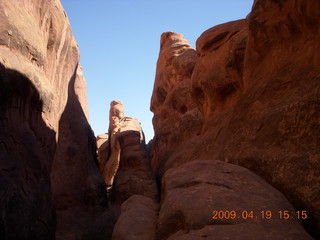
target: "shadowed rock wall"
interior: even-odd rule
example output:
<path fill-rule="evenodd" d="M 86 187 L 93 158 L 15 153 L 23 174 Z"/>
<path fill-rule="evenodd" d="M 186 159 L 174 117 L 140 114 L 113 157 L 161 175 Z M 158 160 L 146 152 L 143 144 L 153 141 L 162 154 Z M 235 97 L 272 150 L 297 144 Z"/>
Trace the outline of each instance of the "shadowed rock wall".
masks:
<path fill-rule="evenodd" d="M 1 184 L 0 193 L 0 207 L 1 211 L 0 232 L 0 239 L 25 239 L 28 237 L 35 239 L 54 239 L 55 225 L 55 218 L 50 181 L 50 173 L 52 166 L 54 152 L 56 148 L 55 133 L 52 129 L 48 128 L 42 118 L 43 103 L 40 99 L 40 94 L 25 76 L 15 70 L 7 69 L 1 63 L 0 72 L 0 93 L 1 97 L 0 110 L 1 114 L 0 127 L 0 180 Z"/>
<path fill-rule="evenodd" d="M 88 224 L 79 228 L 86 217 L 94 215 L 103 222 L 106 218 L 103 214 L 106 198 L 102 176 L 98 171 L 95 152 L 95 139 L 88 122 L 88 114 L 85 89 L 85 82 L 79 62 L 79 52 L 77 44 L 73 37 L 69 22 L 60 2 L 56 0 L 50 1 L 31 0 L 27 1 L 0 1 L 0 77 L 1 93 L 0 102 L 1 110 L 0 123 L 1 139 L 0 172 L 1 191 L 0 204 L 2 213 L 0 217 L 0 239 L 54 239 L 56 234 L 56 239 L 80 239 L 89 231 L 92 225 Z M 91 238 L 99 239 L 92 234 Z M 99 229 L 100 233 L 107 230 Z"/>

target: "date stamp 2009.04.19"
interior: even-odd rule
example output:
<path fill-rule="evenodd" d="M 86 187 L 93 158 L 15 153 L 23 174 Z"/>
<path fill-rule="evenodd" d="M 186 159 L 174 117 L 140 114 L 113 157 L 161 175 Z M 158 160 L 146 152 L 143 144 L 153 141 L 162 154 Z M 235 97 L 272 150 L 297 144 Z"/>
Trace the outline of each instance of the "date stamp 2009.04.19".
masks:
<path fill-rule="evenodd" d="M 212 219 L 214 220 L 243 219 L 263 219 L 267 220 L 274 219 L 281 219 L 285 220 L 292 219 L 299 219 L 304 220 L 308 218 L 308 213 L 304 210 L 296 211 L 282 210 L 278 211 L 264 210 L 260 211 L 246 210 L 241 211 L 231 210 L 216 210 L 212 211 Z"/>

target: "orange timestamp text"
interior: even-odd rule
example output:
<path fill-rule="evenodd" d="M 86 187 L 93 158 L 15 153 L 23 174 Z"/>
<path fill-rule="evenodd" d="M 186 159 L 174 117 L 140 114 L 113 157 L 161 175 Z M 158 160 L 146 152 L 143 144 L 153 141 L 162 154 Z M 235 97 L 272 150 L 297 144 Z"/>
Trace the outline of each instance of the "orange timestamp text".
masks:
<path fill-rule="evenodd" d="M 265 220 L 274 219 L 300 219 L 304 220 L 308 218 L 308 214 L 307 211 L 303 210 L 296 211 L 282 210 L 278 211 L 264 210 L 260 211 L 246 210 L 240 211 L 230 210 L 232 211 L 227 210 L 221 211 L 223 210 L 216 210 L 212 211 L 212 219 L 217 220 L 238 219 L 267 219 Z"/>

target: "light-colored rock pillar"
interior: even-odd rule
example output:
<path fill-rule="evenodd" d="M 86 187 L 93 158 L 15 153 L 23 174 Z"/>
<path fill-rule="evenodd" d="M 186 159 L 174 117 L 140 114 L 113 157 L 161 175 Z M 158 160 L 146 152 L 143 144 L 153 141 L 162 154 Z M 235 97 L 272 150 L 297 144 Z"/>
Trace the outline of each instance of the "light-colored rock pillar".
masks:
<path fill-rule="evenodd" d="M 99 134 L 96 139 L 97 152 L 98 156 L 99 169 L 101 173 L 103 173 L 106 163 L 107 159 L 108 161 L 109 149 L 109 135 L 106 133 L 102 134 Z"/>
<path fill-rule="evenodd" d="M 120 130 L 121 122 L 124 118 L 124 108 L 123 104 L 119 101 L 113 101 L 110 103 L 109 122 L 109 138 L 110 154 L 107 161 L 105 166 L 103 175 L 104 175 L 106 186 L 107 184 L 107 189 L 112 187 L 113 182 L 114 178 L 119 167 L 120 157 L 121 150 L 119 140 L 118 142 L 117 134 Z"/>

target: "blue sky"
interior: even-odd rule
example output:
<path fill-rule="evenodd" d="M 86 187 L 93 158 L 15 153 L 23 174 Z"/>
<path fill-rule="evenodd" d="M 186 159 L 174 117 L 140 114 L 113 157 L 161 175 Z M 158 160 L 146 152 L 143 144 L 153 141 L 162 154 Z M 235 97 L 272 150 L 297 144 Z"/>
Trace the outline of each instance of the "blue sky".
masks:
<path fill-rule="evenodd" d="M 170 31 L 182 33 L 189 42 L 191 46 L 195 47 L 196 39 L 207 29 L 222 23 L 243 18 L 250 12 L 254 0 L 160 0 L 61 0 L 70 21 L 73 33 L 80 47 L 81 61 L 87 83 L 87 93 L 90 119 L 90 123 L 96 135 L 108 131 L 108 117 L 109 105 L 112 100 L 119 100 L 124 103 L 125 116 L 139 118 L 148 142 L 153 136 L 152 118 L 153 114 L 149 110 L 160 44 L 160 37 L 163 32 Z"/>

